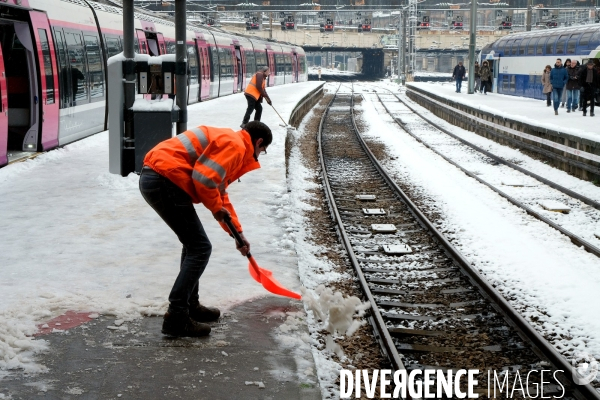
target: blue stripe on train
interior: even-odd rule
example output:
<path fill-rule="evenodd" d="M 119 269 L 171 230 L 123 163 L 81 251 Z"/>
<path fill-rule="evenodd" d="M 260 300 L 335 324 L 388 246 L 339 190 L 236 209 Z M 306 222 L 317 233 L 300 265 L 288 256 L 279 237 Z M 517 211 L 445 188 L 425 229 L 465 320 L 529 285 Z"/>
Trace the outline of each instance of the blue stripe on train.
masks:
<path fill-rule="evenodd" d="M 498 74 L 497 89 L 498 93 L 502 94 L 533 98 L 543 100 L 545 96 L 542 91 L 543 87 L 540 75 L 529 75 L 507 74 Z"/>

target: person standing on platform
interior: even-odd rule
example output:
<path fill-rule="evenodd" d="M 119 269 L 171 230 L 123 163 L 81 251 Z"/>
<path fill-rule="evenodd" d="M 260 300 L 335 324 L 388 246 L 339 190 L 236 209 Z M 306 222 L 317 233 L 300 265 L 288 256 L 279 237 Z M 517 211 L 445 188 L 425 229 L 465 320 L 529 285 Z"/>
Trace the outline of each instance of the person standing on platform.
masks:
<path fill-rule="evenodd" d="M 565 86 L 568 80 L 568 73 L 566 69 L 562 66 L 562 61 L 559 57 L 556 61 L 555 66 L 550 73 L 550 82 L 552 86 L 553 90 L 553 103 L 554 107 L 555 115 L 558 115 L 558 110 L 563 92 Z"/>
<path fill-rule="evenodd" d="M 546 96 L 547 107 L 551 107 L 552 85 L 550 81 L 550 75 L 552 68 L 550 65 L 547 65 L 544 70 L 541 81 L 543 86 L 543 94 L 547 95 Z"/>
<path fill-rule="evenodd" d="M 212 329 L 206 322 L 216 321 L 220 315 L 218 308 L 202 306 L 199 301 L 199 279 L 208 263 L 212 250 L 212 246 L 194 207 L 194 203 L 201 203 L 210 211 L 226 232 L 231 233 L 223 221 L 227 215 L 241 236 L 244 246 L 236 245 L 237 250 L 244 256 L 250 252 L 250 245 L 242 233 L 242 227 L 226 192 L 227 186 L 248 172 L 261 168 L 258 159 L 260 154 L 264 154 L 272 141 L 272 131 L 263 123 L 255 121 L 247 124 L 244 129 L 236 132 L 228 128 L 201 126 L 193 128 L 160 143 L 147 153 L 139 182 L 140 191 L 145 200 L 174 232 L 183 246 L 179 272 L 169 296 L 169 307 L 163 319 L 162 333 L 169 336 L 207 336 Z"/>
<path fill-rule="evenodd" d="M 590 102 L 590 116 L 593 117 L 594 115 L 595 101 L 595 91 L 599 88 L 600 84 L 599 73 L 594 67 L 593 61 L 589 60 L 585 68 L 582 68 L 578 76 L 578 80 L 580 85 L 584 90 L 581 102 L 583 106 L 583 116 L 586 116 L 587 110 L 587 105 L 588 99 Z"/>
<path fill-rule="evenodd" d="M 579 103 L 580 93 L 580 86 L 578 80 L 578 74 L 579 70 L 577 65 L 578 63 L 572 60 L 571 63 L 567 70 L 569 77 L 566 87 L 567 95 L 567 113 L 573 112 L 577 111 Z"/>
<path fill-rule="evenodd" d="M 487 91 L 491 91 L 491 78 L 492 74 L 488 64 L 488 61 L 483 61 L 482 65 L 479 71 L 481 83 L 481 87 L 480 90 L 482 90 L 485 95 L 487 95 Z"/>
<path fill-rule="evenodd" d="M 474 92 L 477 92 L 479 88 L 480 90 L 481 85 L 480 68 L 478 61 L 475 61 L 475 67 L 474 65 L 475 72 L 474 79 L 475 77 Z"/>
<path fill-rule="evenodd" d="M 272 103 L 266 91 L 267 78 L 270 74 L 269 67 L 260 67 L 258 72 L 254 74 L 250 82 L 247 86 L 244 93 L 248 104 L 247 109 L 240 127 L 243 129 L 248 122 L 253 111 L 255 110 L 254 121 L 260 121 L 262 114 L 262 101 L 264 97 L 270 106 Z"/>
<path fill-rule="evenodd" d="M 461 91 L 462 82 L 465 77 L 466 73 L 466 70 L 464 66 L 462 60 L 457 63 L 459 64 L 454 67 L 452 78 L 456 81 L 456 93 L 460 93 Z"/>
<path fill-rule="evenodd" d="M 564 108 L 567 101 L 567 91 L 566 86 L 565 84 L 565 88 L 563 91 L 561 103 L 561 108 Z M 568 73 L 568 71 L 571 65 L 571 59 L 567 58 L 565 61 L 564 66 Z"/>

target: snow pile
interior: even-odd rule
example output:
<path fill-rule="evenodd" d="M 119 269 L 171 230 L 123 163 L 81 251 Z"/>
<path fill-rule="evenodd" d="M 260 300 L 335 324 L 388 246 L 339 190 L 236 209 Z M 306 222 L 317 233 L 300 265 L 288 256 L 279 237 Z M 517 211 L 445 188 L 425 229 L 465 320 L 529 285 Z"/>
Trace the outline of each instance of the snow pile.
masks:
<path fill-rule="evenodd" d="M 158 112 L 156 111 L 170 112 L 173 108 L 173 100 L 168 98 L 166 99 L 148 100 L 139 98 L 135 100 L 131 110 L 139 112 Z"/>
<path fill-rule="evenodd" d="M 302 311 L 286 311 L 287 318 L 276 330 L 275 338 L 279 346 L 283 349 L 292 351 L 296 364 L 297 377 L 299 382 L 303 385 L 316 385 L 313 359 L 311 351 L 311 339 L 306 329 L 306 314 Z M 272 371 L 276 377 L 280 375 L 278 371 Z"/>
<path fill-rule="evenodd" d="M 354 296 L 344 297 L 340 291 L 334 293 L 332 289 L 319 285 L 314 291 L 303 289 L 303 298 L 307 308 L 313 312 L 316 319 L 322 323 L 321 327 L 330 333 L 326 339 L 326 349 L 335 353 L 340 359 L 345 356 L 340 346 L 334 342 L 334 335 L 344 335 L 348 337 L 352 336 L 361 326 L 365 324 L 364 320 L 355 319 L 355 316 L 362 317 L 366 311 L 371 305 L 367 302 L 363 302 L 358 298 Z"/>

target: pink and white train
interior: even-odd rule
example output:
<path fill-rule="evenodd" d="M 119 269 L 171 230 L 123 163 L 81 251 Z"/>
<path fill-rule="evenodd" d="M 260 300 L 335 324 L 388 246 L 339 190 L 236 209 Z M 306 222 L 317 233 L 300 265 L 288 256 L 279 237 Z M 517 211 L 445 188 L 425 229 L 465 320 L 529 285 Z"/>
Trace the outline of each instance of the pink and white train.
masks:
<path fill-rule="evenodd" d="M 7 165 L 9 152 L 45 151 L 107 129 L 106 84 L 106 59 L 123 51 L 122 9 L 86 0 L 1 0 L 0 5 L 0 166 Z M 189 67 L 188 104 L 242 91 L 260 66 L 268 66 L 272 72 L 268 82 L 269 86 L 307 81 L 306 55 L 301 47 L 229 34 L 216 29 L 187 26 L 187 46 Z M 172 22 L 144 14 L 135 13 L 135 50 L 141 54 L 159 55 L 175 53 L 175 26 Z"/>

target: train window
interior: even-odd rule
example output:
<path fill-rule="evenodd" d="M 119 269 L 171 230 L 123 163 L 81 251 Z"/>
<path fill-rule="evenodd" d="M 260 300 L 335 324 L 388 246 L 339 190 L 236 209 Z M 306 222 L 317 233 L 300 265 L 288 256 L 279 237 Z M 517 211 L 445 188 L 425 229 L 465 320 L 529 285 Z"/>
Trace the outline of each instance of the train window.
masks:
<path fill-rule="evenodd" d="M 67 45 L 68 58 L 70 66 L 70 82 L 72 90 L 72 106 L 88 102 L 87 68 L 86 67 L 82 38 L 80 33 L 75 33 L 65 32 L 65 36 Z"/>
<path fill-rule="evenodd" d="M 84 37 L 87 56 L 89 79 L 90 95 L 92 99 L 104 97 L 104 80 L 103 65 L 99 43 L 97 36 L 93 36 L 85 35 Z"/>
<path fill-rule="evenodd" d="M 580 34 L 573 34 L 567 43 L 567 54 L 574 54 L 576 53 L 576 49 L 577 41 L 579 38 Z"/>
<path fill-rule="evenodd" d="M 256 65 L 256 61 L 255 54 L 253 50 L 248 50 L 250 51 L 246 51 L 246 75 L 248 79 L 252 79 L 251 78 L 257 70 Z"/>
<path fill-rule="evenodd" d="M 518 55 L 519 53 L 518 48 L 519 50 L 519 46 L 522 40 L 523 39 L 515 39 L 512 45 L 511 55 Z"/>
<path fill-rule="evenodd" d="M 593 34 L 593 32 L 587 32 L 583 34 L 579 42 L 579 46 L 583 46 L 587 47 L 591 38 Z"/>
<path fill-rule="evenodd" d="M 528 44 L 527 53 L 529 55 L 534 55 L 536 46 L 539 40 L 539 38 L 535 37 L 533 38 L 532 38 Z"/>
<path fill-rule="evenodd" d="M 255 73 L 259 68 L 268 66 L 267 57 L 266 52 L 258 51 L 260 52 L 255 52 L 256 60 L 256 68 Z M 270 71 L 274 73 L 276 71 Z"/>
<path fill-rule="evenodd" d="M 505 56 L 506 55 L 510 52 L 510 44 L 511 40 L 507 40 L 503 40 L 503 41 L 501 45 L 501 49 Z"/>
<path fill-rule="evenodd" d="M 508 91 L 509 89 L 509 76 L 507 75 L 503 75 L 503 79 L 502 84 L 503 91 Z"/>
<path fill-rule="evenodd" d="M 187 48 L 187 55 L 188 61 L 189 73 L 188 77 L 190 86 L 198 83 L 198 60 L 194 45 L 188 43 Z"/>
<path fill-rule="evenodd" d="M 176 43 L 173 41 L 165 41 L 167 49 L 167 53 L 170 54 L 176 54 Z"/>
<path fill-rule="evenodd" d="M 558 35 L 555 35 L 550 37 L 546 43 L 546 47 L 545 52 L 546 55 L 554 54 L 554 46 L 556 42 L 558 39 Z"/>
<path fill-rule="evenodd" d="M 114 37 L 105 37 L 105 42 L 106 44 L 108 57 L 111 57 L 121 52 L 120 44 L 118 38 Z"/>
<path fill-rule="evenodd" d="M 219 69 L 218 68 L 218 51 L 216 47 L 211 46 L 208 53 L 211 67 L 210 70 L 210 78 L 211 82 L 217 81 L 219 80 L 218 73 Z M 215 76 L 216 74 L 216 78 L 215 80 Z"/>
<path fill-rule="evenodd" d="M 556 54 L 565 54 L 565 48 L 566 42 L 569 36 L 568 34 L 566 35 L 561 35 L 558 40 L 556 46 Z"/>
<path fill-rule="evenodd" d="M 67 78 L 69 75 L 67 64 L 67 58 L 63 36 L 62 32 L 56 29 L 54 32 L 55 45 L 57 50 L 57 56 L 59 64 L 59 80 L 60 84 L 59 88 L 60 102 L 60 108 L 64 108 L 69 106 L 71 97 L 69 84 L 68 86 L 67 82 Z"/>
<path fill-rule="evenodd" d="M 44 70 L 44 78 L 46 86 L 46 98 L 47 104 L 54 104 L 55 100 L 54 95 L 54 75 L 53 66 L 47 34 L 47 31 L 44 29 L 38 29 L 38 31 L 42 53 Z"/>
<path fill-rule="evenodd" d="M 220 67 L 220 73 L 221 77 L 228 78 L 232 78 L 233 76 L 232 54 L 230 48 L 226 48 L 220 47 L 218 50 L 219 59 Z"/>
<path fill-rule="evenodd" d="M 545 46 L 545 42 L 549 39 L 545 37 L 541 37 L 538 42 L 537 47 L 536 55 L 543 55 L 543 51 Z"/>
<path fill-rule="evenodd" d="M 514 92 L 516 89 L 516 77 L 515 75 L 511 75 L 510 78 L 510 88 L 511 92 Z"/>
<path fill-rule="evenodd" d="M 526 38 L 525 40 L 524 38 L 520 45 L 519 50 L 519 55 L 523 55 L 527 53 L 526 52 L 527 46 L 531 39 L 530 38 Z"/>

